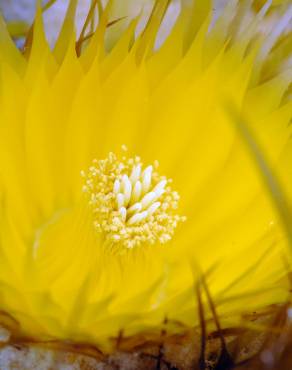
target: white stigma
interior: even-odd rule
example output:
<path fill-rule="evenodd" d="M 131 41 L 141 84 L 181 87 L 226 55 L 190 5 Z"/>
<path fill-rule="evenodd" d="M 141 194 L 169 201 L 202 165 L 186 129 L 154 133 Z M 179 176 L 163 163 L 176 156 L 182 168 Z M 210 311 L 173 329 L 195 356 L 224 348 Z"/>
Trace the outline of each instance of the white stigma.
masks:
<path fill-rule="evenodd" d="M 156 171 L 158 164 L 156 160 L 153 168 L 152 164 L 144 168 L 139 157 L 131 158 L 123 157 L 120 161 L 115 154 L 110 153 L 107 159 L 93 162 L 87 173 L 82 170 L 82 175 L 85 179 L 84 192 L 89 194 L 90 203 L 93 208 L 95 218 L 94 224 L 97 231 L 103 233 L 107 242 L 113 245 L 125 247 L 129 249 L 136 247 L 142 244 L 153 244 L 157 242 L 164 243 L 170 240 L 179 221 L 186 219 L 176 214 L 177 205 L 179 197 L 177 192 L 172 191 L 169 185 L 170 181 L 159 175 Z"/>
<path fill-rule="evenodd" d="M 150 192 L 152 180 L 152 174 L 153 166 L 148 166 L 141 175 L 141 164 L 133 167 L 130 177 L 123 175 L 121 180 L 116 179 L 114 183 L 113 191 L 116 196 L 117 209 L 121 215 L 123 213 L 123 218 L 128 225 L 138 224 L 149 216 L 154 214 L 160 206 L 161 202 L 156 202 L 165 191 L 165 187 L 167 184 L 166 180 L 160 181 Z"/>

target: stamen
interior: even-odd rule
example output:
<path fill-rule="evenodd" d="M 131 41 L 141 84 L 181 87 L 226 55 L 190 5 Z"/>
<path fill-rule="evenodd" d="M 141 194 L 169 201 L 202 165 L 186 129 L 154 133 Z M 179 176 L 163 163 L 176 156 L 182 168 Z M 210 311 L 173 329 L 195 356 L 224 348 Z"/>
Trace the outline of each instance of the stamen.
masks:
<path fill-rule="evenodd" d="M 179 196 L 177 192 L 171 190 L 169 185 L 171 181 L 159 175 L 157 171 L 158 161 L 144 169 L 140 157 L 128 158 L 124 155 L 120 161 L 114 153 L 110 153 L 105 160 L 94 160 L 87 173 L 82 171 L 84 182 L 83 191 L 88 194 L 89 202 L 93 209 L 94 215 L 94 225 L 98 233 L 103 233 L 107 245 L 130 249 L 144 244 L 165 243 L 170 240 L 179 222 L 184 221 L 185 217 L 177 215 L 175 211 L 177 207 Z"/>

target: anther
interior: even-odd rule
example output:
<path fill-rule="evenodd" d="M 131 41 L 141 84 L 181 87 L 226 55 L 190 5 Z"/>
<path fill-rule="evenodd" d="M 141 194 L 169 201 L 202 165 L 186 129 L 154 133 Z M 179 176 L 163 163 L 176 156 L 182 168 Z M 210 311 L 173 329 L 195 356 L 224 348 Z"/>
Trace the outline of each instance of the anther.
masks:
<path fill-rule="evenodd" d="M 114 153 L 110 153 L 107 158 L 99 161 L 95 160 L 87 172 L 82 171 L 81 175 L 84 179 L 83 192 L 88 195 L 89 204 L 93 207 L 94 227 L 98 233 L 103 233 L 107 245 L 113 245 L 130 249 L 145 244 L 165 243 L 170 240 L 179 222 L 186 219 L 177 215 L 176 211 L 179 195 L 169 187 L 170 181 L 161 176 L 157 172 L 158 162 L 143 169 L 140 157 L 128 158 L 124 156 L 119 160 Z"/>

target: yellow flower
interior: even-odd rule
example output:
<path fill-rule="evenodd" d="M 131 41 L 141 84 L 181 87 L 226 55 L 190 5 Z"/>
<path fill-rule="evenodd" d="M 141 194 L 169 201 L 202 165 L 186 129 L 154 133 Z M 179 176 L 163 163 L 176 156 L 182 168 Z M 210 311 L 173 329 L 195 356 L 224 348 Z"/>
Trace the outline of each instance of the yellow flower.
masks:
<path fill-rule="evenodd" d="M 0 22 L 0 62 L 1 70 L 0 131 L 1 225 L 0 308 L 20 324 L 16 336 L 32 337 L 38 340 L 53 339 L 92 343 L 105 351 L 112 350 L 112 337 L 150 333 L 159 335 L 163 327 L 170 333 L 199 325 L 197 293 L 204 303 L 206 318 L 213 317 L 205 295 L 207 286 L 223 327 L 246 324 L 241 315 L 288 299 L 287 271 L 283 259 L 290 263 L 287 245 L 289 187 L 292 183 L 289 170 L 292 103 L 288 98 L 292 73 L 288 61 L 291 50 L 291 36 L 283 34 L 292 8 L 281 18 L 281 28 L 267 35 L 260 29 L 269 7 L 267 2 L 257 14 L 244 18 L 242 3 L 230 2 L 211 28 L 211 4 L 205 0 L 182 4 L 181 12 L 169 36 L 159 49 L 154 48 L 157 33 L 167 6 L 168 1 L 157 1 L 144 32 L 133 42 L 137 19 L 131 21 L 110 51 L 104 51 L 104 37 L 109 19 L 109 6 L 104 10 L 94 35 L 85 42 L 79 41 L 76 55 L 73 19 L 76 1 L 72 0 L 55 49 L 51 52 L 45 39 L 40 8 L 34 25 L 32 45 L 28 42 L 24 56 L 17 50 L 6 31 L 4 21 Z"/>

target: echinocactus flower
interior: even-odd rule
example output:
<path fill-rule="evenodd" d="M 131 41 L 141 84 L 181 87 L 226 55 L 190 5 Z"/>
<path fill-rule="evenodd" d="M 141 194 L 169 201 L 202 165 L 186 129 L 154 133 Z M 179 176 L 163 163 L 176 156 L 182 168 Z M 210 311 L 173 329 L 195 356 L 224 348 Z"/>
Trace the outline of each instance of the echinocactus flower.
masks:
<path fill-rule="evenodd" d="M 169 5 L 168 1 L 156 1 L 149 19 L 142 32 L 135 36 L 138 19 L 131 20 L 110 47 L 104 40 L 111 26 L 128 19 L 110 19 L 110 3 L 104 10 L 99 3 L 99 21 L 95 32 L 83 32 L 76 43 L 74 31 L 75 0 L 71 0 L 61 33 L 52 52 L 46 41 L 39 7 L 23 51 L 18 50 L 11 39 L 2 20 L 0 24 L 0 55 L 1 77 L 0 116 L 1 229 L 0 310 L 18 323 L 17 330 L 12 328 L 15 338 L 32 338 L 37 341 L 65 341 L 75 343 L 90 343 L 106 353 L 114 350 L 117 338 L 134 338 L 133 343 L 160 336 L 162 332 L 170 334 L 199 326 L 204 308 L 205 323 L 210 331 L 216 327 L 217 320 L 213 321 L 214 307 L 222 328 L 253 326 L 243 318 L 245 314 L 287 301 L 289 292 L 287 269 L 289 265 L 289 216 L 292 144 L 290 123 L 292 108 L 289 93 L 291 78 L 291 35 L 286 29 L 292 17 L 291 7 L 287 6 L 277 25 L 266 32 L 263 26 L 274 14 L 268 1 L 253 8 L 240 1 L 230 1 L 216 20 L 212 19 L 212 4 L 205 0 L 181 2 L 181 12 L 165 41 L 157 47 L 155 43 L 160 26 Z M 89 26 L 95 10 L 93 6 L 86 21 Z"/>

